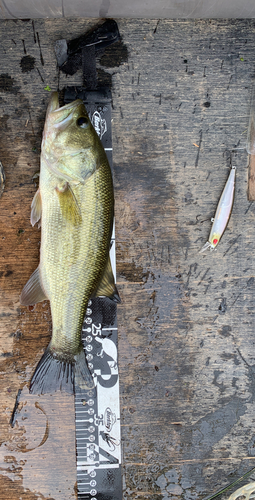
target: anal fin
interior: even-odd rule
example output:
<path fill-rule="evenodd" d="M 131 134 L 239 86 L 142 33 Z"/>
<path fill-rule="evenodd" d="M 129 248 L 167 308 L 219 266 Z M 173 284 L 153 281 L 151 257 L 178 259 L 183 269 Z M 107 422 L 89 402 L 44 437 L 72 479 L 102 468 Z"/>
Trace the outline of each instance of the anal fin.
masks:
<path fill-rule="evenodd" d="M 111 299 L 115 302 L 120 303 L 121 301 L 117 288 L 115 284 L 112 268 L 110 259 L 109 255 L 108 259 L 104 272 L 104 273 L 99 284 L 97 288 L 94 292 L 92 296 L 93 297 L 105 296 L 110 298 Z"/>
<path fill-rule="evenodd" d="M 48 299 L 42 287 L 41 282 L 39 270 L 39 266 L 37 268 L 30 277 L 23 289 L 20 298 L 20 304 L 23 305 L 29 306 Z"/>

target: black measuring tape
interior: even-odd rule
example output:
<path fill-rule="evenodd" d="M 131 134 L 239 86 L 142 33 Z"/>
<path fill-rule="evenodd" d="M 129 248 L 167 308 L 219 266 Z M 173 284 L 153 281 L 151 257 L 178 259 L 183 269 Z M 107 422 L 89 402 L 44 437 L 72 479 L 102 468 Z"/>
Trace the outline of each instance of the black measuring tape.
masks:
<path fill-rule="evenodd" d="M 76 387 L 75 403 L 76 447 L 77 453 L 77 484 L 78 500 L 122 500 L 121 460 L 120 410 L 119 399 L 119 381 L 117 359 L 117 304 L 105 296 L 89 300 L 82 329 L 82 340 L 87 362 L 95 383 L 95 390 L 84 391 Z M 83 100 L 92 123 L 99 137 L 106 152 L 111 169 L 112 167 L 111 109 L 111 93 L 108 88 L 91 91 L 72 87 L 65 90 L 64 99 L 65 104 L 79 98 Z M 116 278 L 115 243 L 115 234 L 113 229 L 110 253 L 113 272 Z"/>

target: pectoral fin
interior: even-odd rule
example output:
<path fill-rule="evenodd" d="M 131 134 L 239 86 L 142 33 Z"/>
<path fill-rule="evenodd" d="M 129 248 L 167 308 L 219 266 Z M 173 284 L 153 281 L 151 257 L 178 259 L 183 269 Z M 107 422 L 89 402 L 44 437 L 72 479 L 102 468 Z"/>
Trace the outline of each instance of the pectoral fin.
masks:
<path fill-rule="evenodd" d="M 48 299 L 42 287 L 39 271 L 39 266 L 33 273 L 23 289 L 20 298 L 20 304 L 23 305 L 33 305 L 44 300 Z"/>
<path fill-rule="evenodd" d="M 93 292 L 93 297 L 104 296 L 108 297 L 114 301 L 115 302 L 120 303 L 121 301 L 117 288 L 115 284 L 110 258 L 110 256 L 109 256 L 105 270 L 98 287 L 94 293 Z"/>
<path fill-rule="evenodd" d="M 30 220 L 33 227 L 40 219 L 41 217 L 42 208 L 40 191 L 39 188 L 36 192 L 32 201 L 31 208 L 31 215 Z"/>
<path fill-rule="evenodd" d="M 62 216 L 67 220 L 75 226 L 81 223 L 81 215 L 80 208 L 74 193 L 71 187 L 67 181 L 63 186 L 55 188 L 57 193 L 60 205 Z"/>

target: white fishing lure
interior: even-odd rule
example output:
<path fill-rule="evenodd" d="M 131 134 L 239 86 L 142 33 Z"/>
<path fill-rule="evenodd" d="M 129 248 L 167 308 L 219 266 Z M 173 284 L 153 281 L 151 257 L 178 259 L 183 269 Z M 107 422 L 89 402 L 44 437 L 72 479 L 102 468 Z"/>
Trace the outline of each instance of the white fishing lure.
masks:
<path fill-rule="evenodd" d="M 212 250 L 217 246 L 225 230 L 229 220 L 232 209 L 234 197 L 236 167 L 234 165 L 231 169 L 229 176 L 219 201 L 215 215 L 212 220 L 213 224 L 211 230 L 208 240 L 199 252 L 200 254 L 209 248 Z"/>
<path fill-rule="evenodd" d="M 230 496 L 228 500 L 237 500 L 238 497 L 241 497 L 245 499 L 243 500 L 249 500 L 254 498 L 255 496 L 255 482 L 252 482 L 245 485 L 238 489 Z"/>

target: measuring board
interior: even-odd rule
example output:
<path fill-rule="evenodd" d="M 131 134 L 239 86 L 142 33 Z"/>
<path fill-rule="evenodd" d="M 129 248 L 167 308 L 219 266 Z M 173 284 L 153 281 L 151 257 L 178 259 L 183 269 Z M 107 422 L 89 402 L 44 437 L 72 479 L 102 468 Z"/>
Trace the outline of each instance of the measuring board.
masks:
<path fill-rule="evenodd" d="M 89 300 L 82 329 L 82 339 L 87 361 L 95 383 L 95 389 L 88 391 L 84 391 L 76 387 L 75 402 L 76 434 L 77 466 L 77 482 L 78 500 L 122 500 L 121 461 L 120 412 L 119 401 L 119 381 L 117 361 L 117 304 L 105 296 Z M 112 169 L 111 109 L 111 93 L 109 89 L 102 89 L 95 91 L 87 91 L 81 88 L 72 87 L 65 90 L 64 100 L 65 104 L 79 98 L 83 100 L 92 123 L 105 149 L 109 163 Z M 113 272 L 116 281 L 115 234 L 114 227 L 111 242 L 110 255 Z"/>

